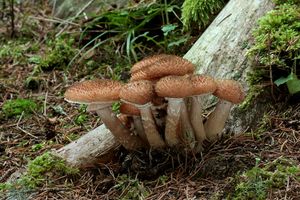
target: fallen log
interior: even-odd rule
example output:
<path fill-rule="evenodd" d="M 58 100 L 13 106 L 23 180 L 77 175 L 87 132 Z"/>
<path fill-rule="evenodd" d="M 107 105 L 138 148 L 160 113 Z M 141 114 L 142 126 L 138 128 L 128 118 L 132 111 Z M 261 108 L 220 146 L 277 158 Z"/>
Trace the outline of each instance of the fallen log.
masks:
<path fill-rule="evenodd" d="M 59 149 L 52 152 L 55 155 L 62 158 L 66 161 L 68 165 L 81 168 L 93 166 L 95 162 L 105 163 L 109 161 L 111 153 L 113 153 L 120 145 L 116 140 L 109 130 L 104 126 L 106 125 L 102 125 L 89 132 L 78 139 Z"/>
<path fill-rule="evenodd" d="M 273 7 L 271 0 L 257 0 L 253 1 L 243 0 L 230 0 L 224 8 L 184 57 L 189 60 L 197 66 L 197 73 L 202 74 L 207 74 L 217 78 L 225 78 L 238 80 L 248 89 L 246 81 L 246 75 L 251 69 L 251 63 L 245 55 L 247 50 L 245 46 L 251 39 L 251 31 L 257 23 L 257 20 Z M 54 154 L 66 160 L 71 166 L 82 167 L 89 166 L 96 162 L 107 161 L 103 158 L 110 152 L 119 147 L 118 144 L 110 132 L 103 124 L 101 126 L 83 136 L 77 140 L 56 151 Z M 262 113 L 259 109 L 256 114 L 253 108 L 251 112 L 241 114 L 237 109 L 231 111 L 231 116 L 226 126 L 232 133 L 241 133 L 247 128 L 251 122 L 257 118 L 257 114 Z M 211 103 L 211 99 L 204 99 L 204 106 L 208 106 Z"/>
<path fill-rule="evenodd" d="M 253 62 L 247 58 L 246 54 L 248 49 L 248 45 L 252 42 L 252 38 L 251 33 L 254 27 L 256 27 L 258 19 L 273 8 L 275 7 L 271 0 L 256 0 L 252 1 L 242 0 L 230 0 L 224 8 L 205 31 L 184 57 L 189 60 L 197 66 L 197 73 L 210 75 L 215 78 L 226 79 L 233 79 L 239 81 L 248 93 L 249 87 L 246 82 L 247 75 L 252 69 Z M 260 119 L 263 115 L 266 108 L 265 102 L 261 103 L 257 102 L 252 104 L 250 110 L 242 111 L 235 106 L 233 107 L 225 128 L 226 132 L 233 134 L 241 133 L 256 126 Z M 213 98 L 206 96 L 203 100 L 204 108 L 212 105 Z"/>

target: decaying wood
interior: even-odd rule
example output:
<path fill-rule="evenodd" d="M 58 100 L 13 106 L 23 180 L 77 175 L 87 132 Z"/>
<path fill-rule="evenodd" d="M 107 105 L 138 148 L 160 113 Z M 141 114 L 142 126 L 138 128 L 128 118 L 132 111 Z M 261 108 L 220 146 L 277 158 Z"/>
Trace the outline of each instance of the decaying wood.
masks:
<path fill-rule="evenodd" d="M 104 162 L 102 163 L 108 162 L 110 158 L 107 155 L 114 152 L 114 150 L 118 148 L 119 144 L 109 130 L 104 126 L 106 125 L 102 125 L 89 132 L 76 140 L 56 151 L 53 151 L 54 155 L 56 155 L 64 159 L 70 166 L 79 167 L 79 168 L 92 166 L 96 162 Z"/>
<path fill-rule="evenodd" d="M 197 74 L 207 74 L 212 76 L 212 77 L 224 79 L 233 79 L 242 83 L 247 93 L 249 87 L 246 82 L 247 73 L 251 71 L 252 62 L 246 58 L 247 47 L 252 40 L 251 33 L 254 27 L 256 27 L 258 19 L 273 8 L 273 4 L 271 0 L 255 0 L 251 1 L 245 0 L 230 0 L 224 8 L 187 53 L 184 57 L 189 60 L 197 66 Z M 264 114 L 265 105 L 257 103 L 247 112 L 241 112 L 234 106 L 226 126 L 226 131 L 235 134 L 243 132 L 249 128 L 253 128 L 257 122 L 259 122 L 258 118 Z M 204 108 L 210 106 L 212 102 L 212 98 L 205 98 L 203 101 Z"/>
<path fill-rule="evenodd" d="M 245 0 L 230 0 L 226 6 L 202 35 L 199 39 L 184 57 L 194 63 L 197 67 L 197 73 L 201 73 L 208 74 L 217 78 L 228 78 L 237 80 L 242 82 L 247 90 L 246 79 L 247 72 L 251 70 L 251 64 L 245 56 L 247 48 L 245 48 L 251 39 L 251 30 L 256 26 L 258 18 L 274 7 L 270 0 L 255 0 L 251 1 Z M 104 125 L 101 126 L 83 136 L 77 140 L 58 150 L 56 154 L 66 160 L 70 165 L 80 167 L 88 166 L 97 160 L 101 158 L 118 147 L 118 144 L 110 132 L 106 129 Z M 229 125 L 230 129 L 235 133 L 241 133 L 247 126 L 246 121 L 253 120 L 252 113 L 246 113 L 242 115 L 237 115 L 233 112 Z M 208 100 L 204 100 L 204 108 L 211 102 Z"/>

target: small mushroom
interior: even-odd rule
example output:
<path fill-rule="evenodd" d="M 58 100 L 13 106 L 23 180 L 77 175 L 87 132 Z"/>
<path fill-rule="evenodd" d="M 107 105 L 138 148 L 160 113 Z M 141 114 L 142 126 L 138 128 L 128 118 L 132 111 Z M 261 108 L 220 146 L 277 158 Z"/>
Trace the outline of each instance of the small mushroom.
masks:
<path fill-rule="evenodd" d="M 120 108 L 120 113 L 127 115 L 132 117 L 135 131 L 136 131 L 137 135 L 139 135 L 144 142 L 148 144 L 147 137 L 144 130 L 141 118 L 140 111 L 138 108 L 131 104 L 123 103 L 121 103 Z"/>
<path fill-rule="evenodd" d="M 168 101 L 167 113 L 165 133 L 165 138 L 168 145 L 171 146 L 177 145 L 180 141 L 180 136 L 178 135 L 177 128 L 179 124 L 180 120 L 181 112 L 188 112 L 183 98 L 190 96 L 193 92 L 193 88 L 191 83 L 187 76 L 167 76 L 162 78 L 157 82 L 155 86 L 155 90 L 158 96 L 165 97 Z M 189 136 L 188 140 L 194 141 L 194 134 L 190 132 L 194 130 L 189 129 L 188 137 Z M 189 119 L 183 118 L 186 120 L 182 123 L 185 125 L 189 123 Z M 183 115 L 188 116 L 187 113 L 183 113 Z"/>
<path fill-rule="evenodd" d="M 237 104 L 243 101 L 245 96 L 243 89 L 240 83 L 236 81 L 232 80 L 218 80 L 217 82 L 216 80 L 217 85 L 217 89 L 216 90 L 213 94 L 219 98 L 219 102 L 217 104 L 215 109 L 209 116 L 207 120 L 204 125 L 205 130 L 207 138 L 211 141 L 215 140 L 219 137 L 221 133 L 224 128 L 226 120 L 229 116 L 230 110 L 233 104 Z"/>
<path fill-rule="evenodd" d="M 157 54 L 159 55 L 155 55 L 147 57 L 141 60 L 133 65 L 130 71 L 131 74 L 133 74 L 142 69 L 149 67 L 151 65 L 152 65 L 160 60 L 169 56 L 171 55 L 163 54 Z"/>
<path fill-rule="evenodd" d="M 198 149 L 201 150 L 203 141 L 206 139 L 206 135 L 203 123 L 202 114 L 203 109 L 201 100 L 202 96 L 211 94 L 215 91 L 217 87 L 216 83 L 212 77 L 205 75 L 192 75 L 191 77 L 191 81 L 193 85 L 194 91 L 194 96 L 191 97 L 191 109 L 190 118 L 193 129 L 194 127 L 195 135 L 196 139 L 198 143 Z"/>
<path fill-rule="evenodd" d="M 154 61 L 152 64 L 142 68 L 134 73 L 133 72 L 130 80 L 132 81 L 143 80 L 153 80 L 158 79 L 165 76 L 171 75 L 175 75 L 179 76 L 193 73 L 194 71 L 194 66 L 192 63 L 185 59 L 181 57 L 173 55 L 168 55 Z"/>
<path fill-rule="evenodd" d="M 162 97 L 158 97 L 156 93 L 152 100 L 152 105 L 151 110 L 159 132 L 162 133 L 164 132 L 165 128 L 165 124 L 167 112 L 167 101 Z"/>
<path fill-rule="evenodd" d="M 111 107 L 112 103 L 119 100 L 119 94 L 122 84 L 116 81 L 99 79 L 97 80 L 90 80 L 77 83 L 68 88 L 64 95 L 66 101 L 73 103 L 88 104 L 88 111 L 96 111 L 101 118 L 106 127 L 108 128 L 115 137 L 117 141 L 127 149 L 134 150 L 143 146 L 143 143 L 140 138 L 132 134 L 131 134 L 129 130 L 125 128 L 118 118 L 112 112 Z"/>
<path fill-rule="evenodd" d="M 135 106 L 140 110 L 142 121 L 147 139 L 151 147 L 156 148 L 160 148 L 165 146 L 165 143 L 161 137 L 157 129 L 151 110 L 151 105 L 152 105 L 151 101 L 154 95 L 154 93 L 153 86 L 151 81 L 143 80 L 140 81 L 130 82 L 123 86 L 121 90 L 120 91 L 120 97 L 123 102 L 134 105 Z"/>

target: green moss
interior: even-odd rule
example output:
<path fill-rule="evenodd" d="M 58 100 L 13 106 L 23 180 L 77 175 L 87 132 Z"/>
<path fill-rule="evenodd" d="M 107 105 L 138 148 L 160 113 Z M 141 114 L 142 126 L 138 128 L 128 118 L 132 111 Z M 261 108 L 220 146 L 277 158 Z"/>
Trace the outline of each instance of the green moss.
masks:
<path fill-rule="evenodd" d="M 56 157 L 48 152 L 47 152 L 39 156 L 33 160 L 34 161 L 29 162 L 26 174 L 20 178 L 18 184 L 25 186 L 29 188 L 34 188 L 41 185 L 47 181 L 50 181 L 51 176 L 58 175 L 62 176 L 63 175 L 73 175 L 79 173 L 78 169 L 72 168 L 67 166 L 63 160 L 57 157 Z"/>
<path fill-rule="evenodd" d="M 88 117 L 86 114 L 79 114 L 76 118 L 75 120 L 74 120 L 77 125 L 81 125 L 85 123 L 87 121 Z"/>
<path fill-rule="evenodd" d="M 278 158 L 272 162 L 268 163 L 261 167 L 257 165 L 248 171 L 242 174 L 239 178 L 240 179 L 236 185 L 234 194 L 228 197 L 228 199 L 242 200 L 247 199 L 254 199 L 261 200 L 266 199 L 268 190 L 273 189 L 280 189 L 286 186 L 287 179 L 291 177 L 299 180 L 300 167 L 292 161 L 282 158 Z"/>
<path fill-rule="evenodd" d="M 224 6 L 224 2 L 221 0 L 185 0 L 182 6 L 182 18 L 183 24 L 185 29 L 190 29 L 195 22 L 200 28 L 203 28 L 208 25 L 208 24 L 211 20 L 214 14 L 215 14 L 222 9 L 221 8 Z"/>
<path fill-rule="evenodd" d="M 113 186 L 122 191 L 123 196 L 119 197 L 120 200 L 142 199 L 144 199 L 150 194 L 148 189 L 144 187 L 142 183 L 136 179 L 132 179 L 126 175 L 122 175 L 117 177 L 117 182 L 115 186 Z"/>
<path fill-rule="evenodd" d="M 62 159 L 57 157 L 50 153 L 46 152 L 33 160 L 33 161 L 29 162 L 26 173 L 19 178 L 16 182 L 12 183 L 0 183 L 0 191 L 27 189 L 33 189 L 42 185 L 46 183 L 49 185 L 55 176 L 74 175 L 78 174 L 79 170 L 75 168 L 68 167 Z"/>
<path fill-rule="evenodd" d="M 0 183 L 0 191 L 5 191 L 10 189 L 13 188 L 13 184 L 7 183 Z"/>
<path fill-rule="evenodd" d="M 284 4 L 288 3 L 286 4 L 300 4 L 300 0 L 273 0 L 274 3 L 278 5 Z"/>
<path fill-rule="evenodd" d="M 253 33 L 255 40 L 255 45 L 249 50 L 249 54 L 258 56 L 258 59 L 261 64 L 267 67 L 270 66 L 276 66 L 274 67 L 290 71 L 292 66 L 294 62 L 299 62 L 300 57 L 300 39 L 299 41 L 300 33 L 300 8 L 294 5 L 283 4 L 277 7 L 275 10 L 271 11 L 259 20 L 259 26 Z"/>
<path fill-rule="evenodd" d="M 24 115 L 30 114 L 38 108 L 37 104 L 33 101 L 28 99 L 17 99 L 13 100 L 10 100 L 5 102 L 2 107 L 2 110 L 4 117 L 8 118 L 20 115 L 23 113 L 26 114 Z"/>
<path fill-rule="evenodd" d="M 64 69 L 75 55 L 77 51 L 77 49 L 72 47 L 74 43 L 74 39 L 70 38 L 60 37 L 52 41 L 48 41 L 48 48 L 44 56 L 40 61 L 39 59 L 39 66 L 41 69 L 46 71 L 54 69 L 54 68 L 59 69 Z"/>
<path fill-rule="evenodd" d="M 296 68 L 299 64 L 300 54 L 300 8 L 296 5 L 284 4 L 278 6 L 273 10 L 269 12 L 258 21 L 258 27 L 253 32 L 255 42 L 249 50 L 247 54 L 250 58 L 254 58 L 258 64 L 253 67 L 252 73 L 248 74 L 248 82 L 250 89 L 245 101 L 241 106 L 241 108 L 247 108 L 256 97 L 263 91 L 262 82 L 268 82 L 282 79 L 292 73 L 293 73 L 299 76 L 299 69 Z"/>
<path fill-rule="evenodd" d="M 27 60 L 25 58 L 24 60 L 24 55 L 26 52 L 27 48 L 26 43 L 17 41 L 8 41 L 8 42 L 4 44 L 0 44 L 0 64 L 2 64 L 8 62 L 22 62 L 22 63 Z"/>
<path fill-rule="evenodd" d="M 262 80 L 263 80 L 266 73 L 264 69 L 259 69 L 261 70 L 255 69 L 253 69 L 253 71 L 247 74 L 247 82 L 250 87 L 245 98 L 245 99 L 239 106 L 240 109 L 244 110 L 248 109 L 251 104 L 253 101 L 263 90 L 262 86 L 260 86 Z"/>

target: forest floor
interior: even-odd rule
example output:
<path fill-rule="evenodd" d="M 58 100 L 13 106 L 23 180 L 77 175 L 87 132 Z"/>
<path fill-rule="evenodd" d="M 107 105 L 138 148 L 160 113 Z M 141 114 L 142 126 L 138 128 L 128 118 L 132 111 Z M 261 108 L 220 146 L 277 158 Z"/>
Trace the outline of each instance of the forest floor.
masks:
<path fill-rule="evenodd" d="M 225 136 L 213 144 L 207 144 L 204 152 L 200 155 L 177 155 L 173 152 L 139 152 L 129 153 L 122 149 L 117 152 L 115 160 L 105 164 L 98 163 L 97 167 L 81 170 L 78 174 L 71 176 L 57 176 L 47 175 L 47 180 L 34 189 L 16 188 L 0 191 L 0 198 L 7 199 L 151 199 L 255 199 L 300 199 L 300 158 L 299 154 L 300 144 L 300 104 L 289 105 L 283 102 L 278 102 L 273 104 L 274 109 L 267 113 L 255 131 L 249 131 L 233 136 Z M 101 68 L 76 66 L 66 70 L 56 68 L 39 71 L 36 67 L 40 59 L 51 47 L 47 42 L 46 32 L 54 29 L 47 20 L 46 13 L 34 12 L 34 19 L 37 24 L 37 29 L 30 31 L 35 36 L 24 39 L 17 36 L 9 40 L 6 28 L 0 28 L 0 33 L 4 36 L 0 43 L 0 142 L 0 183 L 4 183 L 10 179 L 11 175 L 26 167 L 29 161 L 52 149 L 58 149 L 88 132 L 101 124 L 101 119 L 94 114 L 87 113 L 84 107 L 75 107 L 64 101 L 63 96 L 65 89 L 77 81 L 89 77 L 97 78 L 112 77 L 116 74 L 124 80 L 128 78 L 129 65 L 125 68 L 112 69 L 113 64 L 104 64 Z M 18 106 L 13 105 L 9 108 L 4 108 L 10 100 L 25 99 L 36 105 L 27 110 L 23 106 L 31 103 L 21 101 L 22 110 L 19 114 L 16 110 Z"/>

